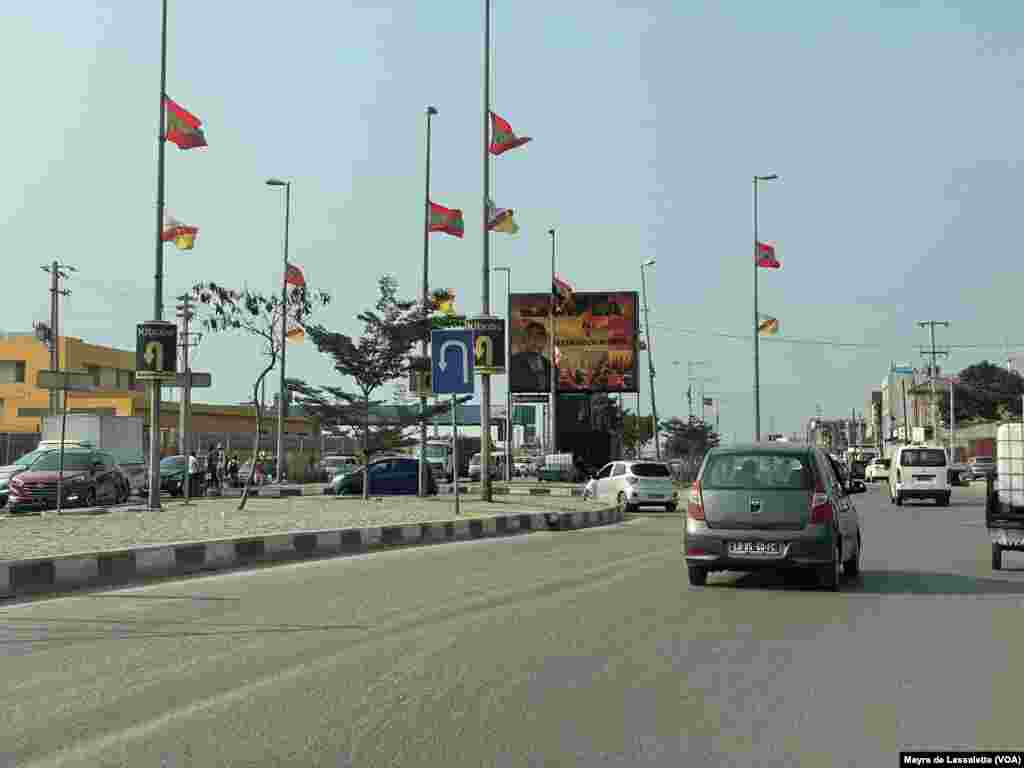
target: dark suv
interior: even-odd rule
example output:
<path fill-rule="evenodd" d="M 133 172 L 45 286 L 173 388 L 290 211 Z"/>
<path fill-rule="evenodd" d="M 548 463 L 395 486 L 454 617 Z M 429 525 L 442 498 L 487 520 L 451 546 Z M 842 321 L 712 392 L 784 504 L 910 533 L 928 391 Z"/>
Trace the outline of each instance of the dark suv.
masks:
<path fill-rule="evenodd" d="M 369 495 L 379 496 L 386 495 L 405 494 L 416 495 L 418 491 L 418 459 L 403 456 L 382 457 L 372 461 L 369 466 Z M 334 494 L 339 496 L 361 494 L 364 474 L 364 468 L 339 476 L 328 488 L 334 490 Z M 427 462 L 427 495 L 437 495 L 437 485 L 429 462 Z"/>
<path fill-rule="evenodd" d="M 64 450 L 62 487 L 63 503 L 90 506 L 122 503 L 128 499 L 131 490 L 125 474 L 121 471 L 112 455 L 104 451 L 78 448 Z M 28 509 L 56 508 L 58 480 L 60 476 L 60 451 L 52 450 L 42 456 L 27 470 L 12 478 L 9 487 L 9 507 L 11 512 Z"/>

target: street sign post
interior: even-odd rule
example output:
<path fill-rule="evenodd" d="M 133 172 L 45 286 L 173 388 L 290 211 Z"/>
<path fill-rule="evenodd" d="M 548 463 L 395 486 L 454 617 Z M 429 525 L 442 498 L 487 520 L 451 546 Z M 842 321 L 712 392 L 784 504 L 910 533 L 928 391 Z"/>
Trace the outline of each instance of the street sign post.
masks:
<path fill-rule="evenodd" d="M 137 325 L 136 366 L 136 378 L 140 380 L 176 380 L 177 326 L 168 322 L 150 321 Z"/>
<path fill-rule="evenodd" d="M 162 380 L 162 386 L 173 388 L 183 388 L 187 386 L 191 388 L 207 388 L 212 386 L 212 374 L 207 372 L 199 372 L 191 371 L 191 382 L 188 378 L 188 374 L 182 372 L 176 373 L 173 379 Z"/>
<path fill-rule="evenodd" d="M 499 317 L 479 315 L 466 319 L 466 328 L 474 332 L 474 362 L 475 372 L 479 374 L 503 374 L 505 370 L 505 320 Z"/>
<path fill-rule="evenodd" d="M 38 372 L 37 385 L 44 389 L 63 391 L 63 401 L 61 409 L 61 436 L 59 448 L 59 464 L 58 469 L 56 514 L 61 514 L 63 498 L 63 486 L 64 454 L 66 434 L 67 404 L 67 391 L 90 391 L 95 388 L 92 374 L 85 371 L 64 371 L 42 370 Z"/>
<path fill-rule="evenodd" d="M 431 335 L 431 362 L 432 366 L 431 377 L 432 390 L 435 395 L 473 394 L 474 390 L 474 333 L 468 330 L 432 330 Z"/>

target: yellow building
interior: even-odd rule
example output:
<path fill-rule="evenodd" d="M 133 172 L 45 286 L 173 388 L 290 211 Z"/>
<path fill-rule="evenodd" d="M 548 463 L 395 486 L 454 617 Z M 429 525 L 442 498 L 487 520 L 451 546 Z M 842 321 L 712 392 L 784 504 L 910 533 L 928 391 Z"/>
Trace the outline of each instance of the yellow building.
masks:
<path fill-rule="evenodd" d="M 148 425 L 148 399 L 143 385 L 135 382 L 135 353 L 87 343 L 72 337 L 59 337 L 60 367 L 65 370 L 86 371 L 93 375 L 94 392 L 68 392 L 68 412 L 83 412 L 124 416 L 144 416 Z M 41 417 L 49 413 L 49 392 L 36 386 L 39 371 L 51 369 L 49 347 L 34 334 L 0 334 L 0 433 L 38 433 L 41 428 Z M 201 445 L 214 440 L 240 446 L 250 444 L 255 428 L 255 408 L 250 405 L 210 405 L 192 402 L 189 431 L 196 436 L 209 435 L 208 440 L 199 439 Z M 176 442 L 179 413 L 178 403 L 162 401 L 161 412 L 162 440 L 165 450 L 173 451 Z M 303 416 L 288 416 L 285 425 L 285 435 L 292 438 L 309 439 L 320 434 L 313 419 Z M 276 428 L 272 417 L 264 420 L 264 435 Z"/>
<path fill-rule="evenodd" d="M 0 432 L 26 433 L 40 431 L 41 417 L 49 412 L 49 392 L 36 386 L 38 373 L 51 368 L 49 347 L 32 333 L 0 335 Z M 84 393 L 68 392 L 68 410 L 119 415 L 134 415 L 136 394 L 134 377 L 135 353 L 89 344 L 73 337 L 59 337 L 58 348 L 61 367 L 66 370 L 86 371 L 92 374 L 95 391 Z"/>

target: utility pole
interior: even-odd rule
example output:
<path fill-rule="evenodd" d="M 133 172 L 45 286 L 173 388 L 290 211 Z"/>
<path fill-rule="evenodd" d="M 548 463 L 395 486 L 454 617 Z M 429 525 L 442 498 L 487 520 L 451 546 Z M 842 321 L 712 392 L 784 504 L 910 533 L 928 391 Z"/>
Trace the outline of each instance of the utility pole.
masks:
<path fill-rule="evenodd" d="M 51 278 L 50 292 L 51 296 L 50 304 L 51 316 L 49 333 L 50 347 L 50 360 L 51 370 L 60 371 L 59 344 L 59 297 L 72 295 L 70 290 L 60 288 L 60 280 L 69 278 L 69 272 L 77 271 L 75 267 L 54 260 L 51 264 L 42 266 L 42 270 L 50 274 Z M 56 415 L 60 409 L 60 390 L 51 390 L 49 396 L 49 411 L 51 415 Z"/>
<path fill-rule="evenodd" d="M 179 345 L 181 352 L 181 370 L 186 376 L 185 384 L 182 388 L 182 394 L 179 409 L 179 454 L 188 456 L 188 421 L 191 403 L 191 372 L 189 360 L 189 353 L 190 347 L 197 346 L 202 334 L 190 332 L 191 320 L 194 316 L 191 295 L 185 294 L 177 297 L 181 303 L 176 306 L 178 318 L 182 324 Z M 192 336 L 198 337 L 193 343 Z"/>
<path fill-rule="evenodd" d="M 929 376 L 931 393 L 930 402 L 930 408 L 932 416 L 933 440 L 938 440 L 938 410 L 936 388 L 936 377 L 937 373 L 936 360 L 938 356 L 949 356 L 950 352 L 945 350 L 937 350 L 935 343 L 935 326 L 941 326 L 948 328 L 950 323 L 946 321 L 929 320 L 918 322 L 919 327 L 928 327 L 930 334 L 930 350 L 922 349 L 922 354 L 930 357 Z"/>

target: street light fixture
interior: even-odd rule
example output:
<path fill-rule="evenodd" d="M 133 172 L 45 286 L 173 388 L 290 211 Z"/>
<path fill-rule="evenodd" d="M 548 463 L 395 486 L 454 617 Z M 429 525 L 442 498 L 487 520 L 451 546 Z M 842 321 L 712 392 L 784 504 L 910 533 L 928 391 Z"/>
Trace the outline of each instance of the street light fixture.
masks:
<path fill-rule="evenodd" d="M 647 267 L 652 266 L 656 263 L 656 259 L 652 258 L 641 263 L 641 271 L 645 326 L 645 334 L 647 346 L 649 370 L 649 376 L 653 425 L 653 431 L 655 442 L 656 459 L 660 461 L 660 439 L 654 382 L 655 374 L 653 359 L 653 345 L 649 327 L 649 309 L 646 290 L 646 279 L 645 272 Z"/>
<path fill-rule="evenodd" d="M 287 293 L 290 209 L 290 190 L 291 182 L 273 178 L 266 180 L 266 186 L 285 188 L 285 230 L 281 297 L 282 301 L 282 309 L 280 347 L 281 366 L 280 371 L 280 386 L 277 413 L 277 460 L 276 464 L 277 474 L 276 481 L 278 485 L 282 484 L 285 476 L 286 458 L 284 444 L 285 414 L 287 398 L 285 360 L 287 337 Z"/>

